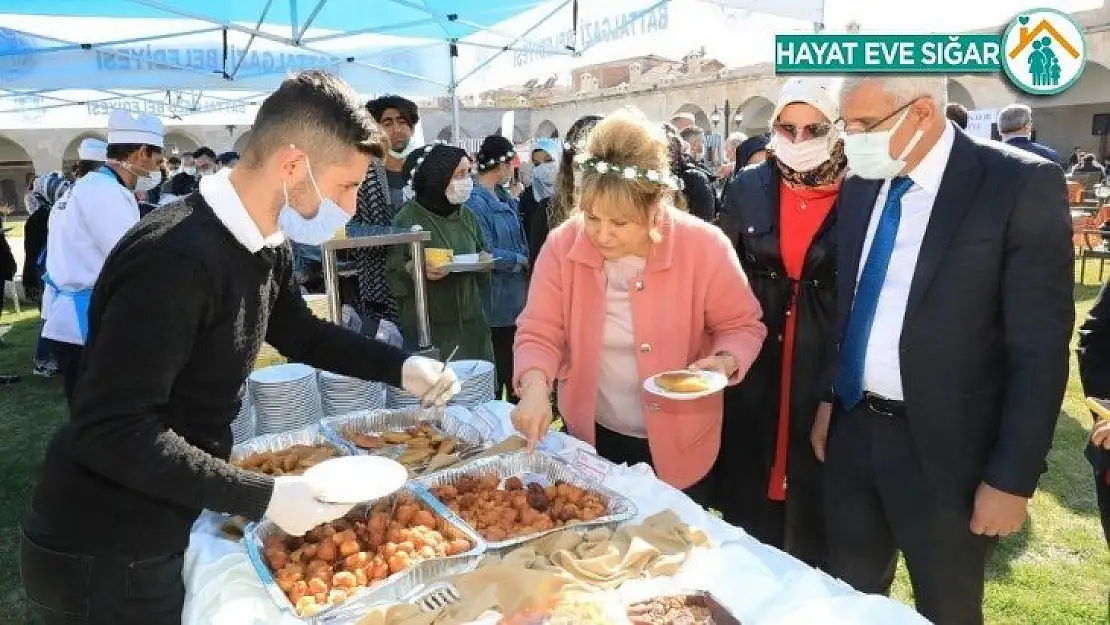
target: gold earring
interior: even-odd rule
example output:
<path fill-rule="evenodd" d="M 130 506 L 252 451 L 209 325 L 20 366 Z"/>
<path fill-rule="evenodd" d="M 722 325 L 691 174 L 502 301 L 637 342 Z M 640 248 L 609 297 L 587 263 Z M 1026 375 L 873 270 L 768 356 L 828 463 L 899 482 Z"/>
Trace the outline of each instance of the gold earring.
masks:
<path fill-rule="evenodd" d="M 651 241 L 656 244 L 661 243 L 663 237 L 661 232 L 654 226 L 649 229 L 648 236 Z"/>

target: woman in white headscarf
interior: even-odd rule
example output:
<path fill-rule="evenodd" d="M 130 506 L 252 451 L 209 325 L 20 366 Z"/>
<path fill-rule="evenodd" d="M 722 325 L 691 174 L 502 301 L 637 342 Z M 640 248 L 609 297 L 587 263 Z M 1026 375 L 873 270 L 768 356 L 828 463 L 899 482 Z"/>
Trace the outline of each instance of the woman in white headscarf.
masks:
<path fill-rule="evenodd" d="M 836 201 L 847 164 L 842 141 L 833 125 L 839 116 L 835 81 L 817 77 L 791 79 L 783 88 L 773 113 L 769 158 L 757 166 L 741 169 L 732 181 L 723 202 L 721 225 L 732 241 L 762 309 L 769 336 L 752 368 L 741 384 L 726 390 L 722 449 L 714 475 L 718 488 L 713 506 L 759 540 L 783 549 L 814 567 L 824 566 L 827 556 L 824 526 L 821 464 L 824 459 L 824 439 L 831 411 L 832 358 L 827 347 L 836 312 Z"/>

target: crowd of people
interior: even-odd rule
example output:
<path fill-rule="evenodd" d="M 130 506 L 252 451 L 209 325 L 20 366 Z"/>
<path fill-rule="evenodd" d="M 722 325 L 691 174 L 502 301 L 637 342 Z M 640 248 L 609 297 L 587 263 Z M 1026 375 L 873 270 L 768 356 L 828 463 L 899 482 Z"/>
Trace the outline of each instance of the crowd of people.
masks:
<path fill-rule="evenodd" d="M 424 273 L 431 340 L 440 353 L 493 361 L 502 393 L 516 403 L 512 423 L 534 449 L 559 415 L 569 432 L 615 463 L 648 463 L 663 480 L 761 540 L 870 593 L 889 593 L 899 552 L 905 559 L 919 612 L 938 625 L 981 624 L 985 566 L 1000 538 L 1020 531 L 1045 463 L 1065 390 L 1074 317 L 1072 231 L 1063 168 L 1036 144 L 974 139 L 951 120 L 943 79 L 920 77 L 794 78 L 781 89 L 767 134 L 726 138 L 727 163 L 710 167 L 691 119 L 651 120 L 632 110 L 581 118 L 561 140 L 543 139 L 522 155 L 508 137 L 489 136 L 474 155 L 446 143 L 416 144 L 419 107 L 396 94 L 360 104 L 345 84 L 324 72 L 306 72 L 284 82 L 262 105 L 241 160 L 229 163 L 210 150 L 163 160 L 162 125 L 152 116 L 112 114 L 107 146 L 82 146 L 83 175 L 71 186 L 45 175 L 35 200 L 49 211 L 43 261 L 43 365 L 64 373 L 72 418 L 53 439 L 21 533 L 23 583 L 33 607 L 48 623 L 177 623 L 184 595 L 180 571 L 192 519 L 203 509 L 271 519 L 294 534 L 346 511 L 316 502 L 310 479 L 251 475 L 226 463 L 241 387 L 264 340 L 291 359 L 327 370 L 401 386 L 431 402 L 445 402 L 459 387 L 449 368 L 417 355 L 415 272 Z M 489 271 L 449 271 L 400 247 L 358 250 L 350 305 L 368 319 L 397 325 L 406 343 L 400 350 L 316 319 L 305 306 L 297 260 L 339 232 L 358 237 L 396 228 L 430 232 L 428 247 L 491 255 Z M 658 372 L 688 369 L 717 371 L 729 381 L 725 392 L 683 402 L 645 393 L 642 380 Z M 1080 343 L 1087 392 L 1110 396 L 1101 363 L 1110 359 L 1101 299 Z M 1110 427 L 1102 423 L 1089 441 L 1105 521 L 1110 517 Z M 162 205 L 140 218 L 139 197 L 161 184 Z M 1012 140 L 1031 130 L 1031 116 L 1005 116 Z M 532 161 L 527 186 L 514 175 L 521 159 Z"/>

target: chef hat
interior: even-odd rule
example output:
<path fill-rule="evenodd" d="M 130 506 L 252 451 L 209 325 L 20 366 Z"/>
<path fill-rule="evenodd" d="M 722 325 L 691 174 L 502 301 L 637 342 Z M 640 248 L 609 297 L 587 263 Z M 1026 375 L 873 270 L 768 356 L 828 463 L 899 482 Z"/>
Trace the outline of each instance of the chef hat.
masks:
<path fill-rule="evenodd" d="M 79 160 L 88 161 L 96 161 L 103 162 L 107 160 L 107 143 L 99 139 L 90 137 L 83 139 L 78 149 L 78 156 Z"/>
<path fill-rule="evenodd" d="M 776 121 L 779 115 L 788 104 L 799 102 L 809 104 L 817 109 L 831 122 L 835 122 L 839 117 L 839 94 L 840 80 L 833 78 L 812 76 L 791 78 L 783 86 L 771 118 L 772 124 Z"/>
<path fill-rule="evenodd" d="M 164 144 L 164 126 L 160 119 L 147 113 L 137 113 L 121 109 L 112 109 L 109 116 L 108 131 L 108 145 L 127 144 L 151 145 L 161 148 Z"/>

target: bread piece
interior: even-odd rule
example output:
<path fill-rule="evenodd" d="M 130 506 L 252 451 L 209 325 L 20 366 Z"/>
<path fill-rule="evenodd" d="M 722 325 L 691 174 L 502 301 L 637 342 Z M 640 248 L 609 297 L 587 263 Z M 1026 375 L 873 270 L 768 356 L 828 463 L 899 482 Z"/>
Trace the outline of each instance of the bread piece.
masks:
<path fill-rule="evenodd" d="M 694 372 L 670 372 L 657 375 L 655 378 L 655 384 L 667 392 L 674 393 L 697 393 L 709 390 L 709 385 L 706 379 L 698 373 Z"/>

